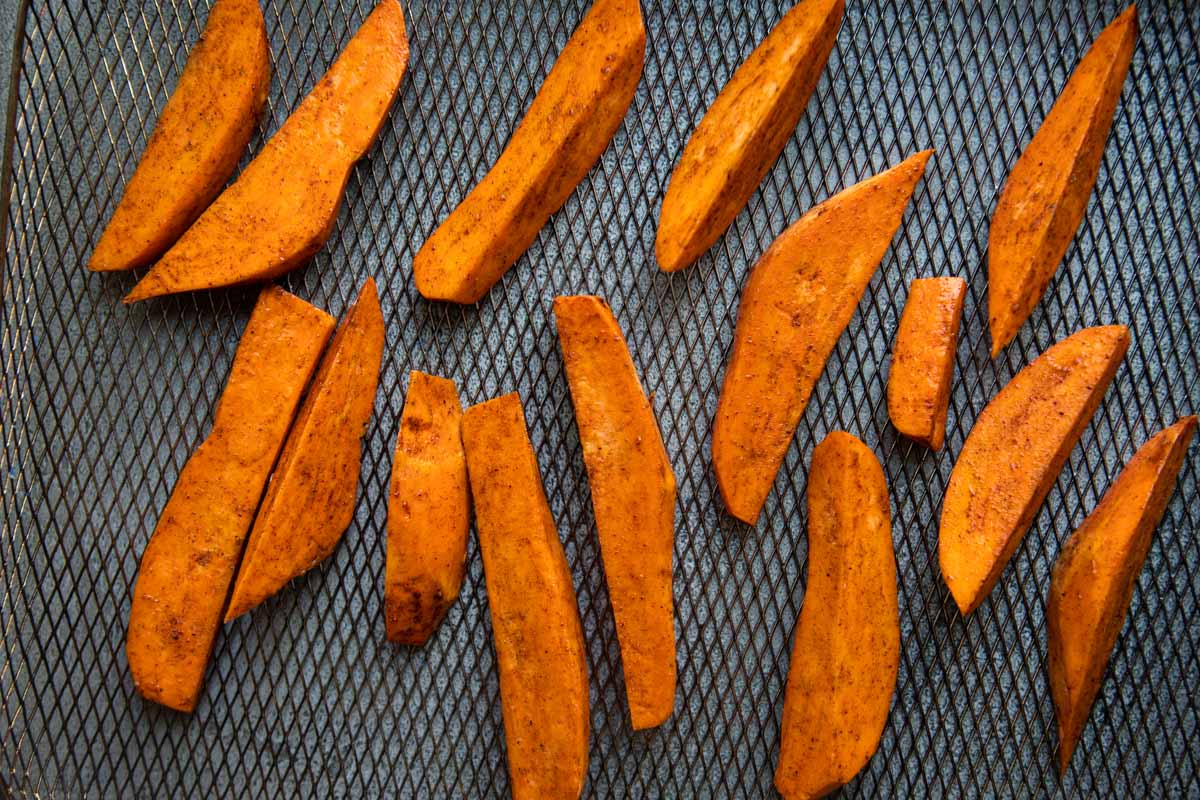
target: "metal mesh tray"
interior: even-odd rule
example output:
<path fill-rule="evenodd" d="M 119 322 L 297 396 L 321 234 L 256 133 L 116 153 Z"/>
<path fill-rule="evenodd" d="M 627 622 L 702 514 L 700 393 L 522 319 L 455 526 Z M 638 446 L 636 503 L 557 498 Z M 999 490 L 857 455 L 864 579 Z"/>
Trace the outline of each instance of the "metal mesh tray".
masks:
<path fill-rule="evenodd" d="M 89 275 L 82 267 L 205 19 L 208 2 L 31 0 L 22 23 L 3 278 L 0 598 L 0 794 L 47 797 L 508 796 L 498 689 L 480 558 L 472 539 L 464 593 L 432 643 L 418 651 L 383 641 L 382 595 L 386 484 L 409 368 L 452 376 L 468 403 L 519 389 L 575 581 L 588 642 L 593 728 L 588 797 L 770 797 L 791 635 L 805 589 L 805 474 L 814 443 L 839 427 L 861 436 L 883 459 L 893 502 L 903 644 L 898 687 L 880 749 L 845 794 L 867 796 L 1197 796 L 1200 557 L 1195 448 L 1154 542 L 1106 680 L 1068 775 L 1056 777 L 1054 720 L 1046 676 L 1045 595 L 1052 558 L 1138 444 L 1181 414 L 1200 409 L 1197 204 L 1199 7 L 1190 0 L 1144 0 L 1138 44 L 1086 219 L 1050 289 L 1017 340 L 995 363 L 987 357 L 985 248 L 988 219 L 1004 177 L 1091 39 L 1121 9 L 1117 0 L 852 1 L 826 71 L 785 152 L 719 246 L 683 274 L 661 275 L 652 262 L 658 204 L 682 144 L 724 81 L 788 6 L 787 0 L 643 2 L 649 41 L 645 72 L 627 119 L 603 157 L 513 270 L 474 308 L 424 303 L 412 286 L 411 258 L 425 238 L 491 165 L 586 7 L 586 0 L 408 2 L 413 57 L 397 106 L 370 156 L 355 169 L 335 232 L 322 253 L 281 283 L 338 315 L 368 274 L 380 281 L 390 343 L 366 451 L 356 519 L 333 557 L 219 636 L 202 701 L 190 718 L 141 702 L 130 681 L 122 644 L 138 560 L 184 460 L 204 434 L 254 298 L 254 290 L 216 291 L 121 307 L 133 277 Z M 815 391 L 757 531 L 734 524 L 722 513 L 708 457 L 710 430 L 742 281 L 770 240 L 812 204 L 926 146 L 937 150 L 895 240 Z M 554 294 L 596 292 L 610 300 L 652 397 L 679 480 L 675 583 L 680 674 L 677 713 L 658 731 L 631 732 L 578 437 L 549 308 Z M 936 568 L 936 519 L 951 464 L 978 412 L 1012 374 L 1054 341 L 1085 325 L 1117 321 L 1131 324 L 1134 344 L 1103 404 L 990 599 L 969 620 L 959 617 Z M 900 439 L 888 423 L 883 393 L 889 350 L 910 278 L 960 273 L 969 283 L 946 449 L 938 455 Z M 369 9 L 369 0 L 265 0 L 274 67 L 268 114 L 251 147 L 255 151 L 326 68 Z"/>

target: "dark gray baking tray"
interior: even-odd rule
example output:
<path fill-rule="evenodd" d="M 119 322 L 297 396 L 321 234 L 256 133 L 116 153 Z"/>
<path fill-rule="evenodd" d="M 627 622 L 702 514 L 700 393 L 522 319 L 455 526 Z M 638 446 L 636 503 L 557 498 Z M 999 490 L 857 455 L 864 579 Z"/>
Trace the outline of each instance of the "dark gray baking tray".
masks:
<path fill-rule="evenodd" d="M 255 294 L 246 288 L 122 306 L 134 276 L 89 275 L 82 267 L 206 16 L 207 0 L 31 0 L 21 17 L 2 293 L 0 612 L 0 782 L 19 797 L 508 796 L 500 707 L 481 566 L 473 540 L 463 596 L 427 649 L 399 649 L 384 642 L 381 606 L 386 495 L 391 449 L 411 367 L 454 377 L 468 403 L 519 390 L 578 591 L 589 647 L 593 731 L 588 797 L 770 797 L 791 634 L 805 590 L 805 476 L 813 444 L 838 427 L 862 437 L 883 460 L 892 496 L 904 642 L 893 710 L 878 753 L 845 793 L 856 796 L 1197 796 L 1200 560 L 1197 446 L 1193 448 L 1152 549 L 1085 737 L 1064 780 L 1056 777 L 1054 720 L 1046 676 L 1044 600 L 1052 559 L 1138 444 L 1181 415 L 1200 409 L 1197 192 L 1200 7 L 1192 0 L 1145 0 L 1141 34 L 1087 217 L 1048 293 L 1015 343 L 994 363 L 987 357 L 985 252 L 988 220 L 1004 177 L 1089 42 L 1121 8 L 1117 0 L 851 1 L 830 63 L 784 155 L 721 243 L 686 273 L 660 275 L 651 254 L 659 201 L 683 142 L 724 81 L 783 11 L 786 1 L 643 3 L 649 40 L 645 73 L 628 117 L 602 159 L 513 270 L 476 308 L 429 305 L 413 289 L 410 260 L 426 236 L 491 165 L 585 8 L 585 0 L 416 3 L 406 8 L 413 55 L 398 104 L 370 156 L 355 170 L 335 233 L 314 261 L 281 283 L 338 315 L 368 274 L 380 281 L 389 337 L 382 386 L 368 435 L 357 517 L 333 558 L 219 636 L 203 700 L 190 718 L 141 702 L 130 681 L 122 645 L 137 562 L 186 456 L 204 435 Z M 925 146 L 937 149 L 898 235 L 817 387 L 757 532 L 723 517 L 709 461 L 709 431 L 745 274 L 775 235 L 813 203 Z M 631 732 L 581 453 L 549 308 L 556 293 L 600 292 L 612 303 L 653 400 L 680 481 L 675 580 L 680 678 L 676 715 L 658 731 Z M 1103 404 L 990 599 L 970 619 L 960 619 L 936 568 L 936 523 L 946 479 L 973 419 L 1006 380 L 1043 348 L 1083 326 L 1120 321 L 1132 325 L 1133 346 Z M 896 436 L 883 401 L 890 344 L 910 278 L 959 273 L 970 281 L 946 450 L 935 455 Z M 266 0 L 274 73 L 268 114 L 254 150 L 326 68 L 369 9 L 367 0 Z"/>

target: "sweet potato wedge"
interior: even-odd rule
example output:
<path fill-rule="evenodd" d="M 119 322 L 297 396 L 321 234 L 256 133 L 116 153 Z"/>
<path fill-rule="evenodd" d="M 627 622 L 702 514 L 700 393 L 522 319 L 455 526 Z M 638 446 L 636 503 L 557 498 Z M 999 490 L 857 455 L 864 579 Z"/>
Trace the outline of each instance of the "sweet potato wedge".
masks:
<path fill-rule="evenodd" d="M 1141 571 L 1154 532 L 1164 512 L 1197 424 L 1196 416 L 1188 416 L 1150 439 L 1131 459 L 1096 508 L 1068 540 L 1053 569 L 1047 607 L 1050 685 L 1058 719 L 1060 770 L 1065 773 L 1096 696 L 1118 636 L 1128 612 L 1136 579 Z"/>
<path fill-rule="evenodd" d="M 133 596 L 126 652 L 136 688 L 145 698 L 180 711 L 193 711 L 202 687 L 205 670 L 241 550 L 266 483 L 304 390 L 334 325 L 328 314 L 277 288 L 264 288 L 239 344 L 231 372 L 215 414 L 211 432 L 186 463 L 142 557 Z"/>
<path fill-rule="evenodd" d="M 397 0 L 381 0 L 324 76 L 235 181 L 125 297 L 126 303 L 173 293 L 270 280 L 299 266 L 319 251 L 331 233 L 352 167 L 370 148 L 387 117 L 407 65 L 409 51 L 402 10 Z"/>
<path fill-rule="evenodd" d="M 899 227 L 903 213 L 932 151 L 923 151 L 888 170 L 855 185 L 811 209 L 777 238 L 751 271 L 741 301 L 732 352 L 726 369 L 713 431 L 713 459 L 718 484 L 729 514 L 752 525 L 756 522 L 816 382 Z"/>
<path fill-rule="evenodd" d="M 553 305 L 587 472 L 606 579 L 622 655 L 625 683 L 634 730 L 658 726 L 670 716 L 675 702 L 676 660 L 672 583 L 676 482 L 651 405 L 642 387 L 622 333 L 606 301 L 596 296 L 559 296 Z"/>
<path fill-rule="evenodd" d="M 645 54 L 645 34 L 638 0 L 596 0 L 566 45 L 506 147 L 490 171 L 431 235 L 412 261 L 416 287 L 425 298 L 467 304 L 478 302 L 525 252 L 549 218 L 560 207 L 606 149 L 628 109 L 641 76 Z"/>
<path fill-rule="evenodd" d="M 213 6 L 203 32 L 161 114 L 137 167 L 86 266 L 93 271 L 120 271 L 147 266 L 164 253 L 212 202 L 234 171 L 261 116 L 270 84 L 270 57 L 263 16 L 257 0 L 218 0 Z"/>
<path fill-rule="evenodd" d="M 385 622 L 387 639 L 404 644 L 423 645 L 432 635 L 459 594 L 464 577 L 470 508 L 468 476 L 461 434 L 462 408 L 455 385 L 451 380 L 412 371 L 400 425 L 392 468 L 388 513 L 385 589 Z"/>
<path fill-rule="evenodd" d="M 726 83 L 690 138 L 669 181 L 661 209 L 656 241 L 656 256 L 662 271 L 677 271 L 691 264 L 719 239 L 751 197 L 793 133 L 829 57 L 844 13 L 844 0 L 801 0 L 786 14 Z"/>
<path fill-rule="evenodd" d="M 948 483 L 940 521 L 939 558 L 944 579 L 963 615 L 975 610 L 989 594 L 1024 535 L 1107 389 L 1129 345 L 1128 328 L 1115 325 L 1083 329 L 1057 343 L 1024 368 L 996 395 L 980 415 L 963 446 Z"/>
<path fill-rule="evenodd" d="M 832 432 L 814 449 L 808 485 L 808 581 L 795 636 L 786 689 L 779 760 L 774 785 L 787 800 L 823 796 L 849 781 L 872 758 L 886 723 L 898 673 L 900 639 L 897 584 L 887 488 L 880 462 L 860 440 L 844 432 Z"/>
<path fill-rule="evenodd" d="M 513 798 L 579 798 L 587 769 L 590 720 L 586 653 L 574 584 L 546 498 L 519 397 L 514 393 L 467 409 L 462 419 L 462 432 L 476 516 L 497 657 L 511 787 Z"/>
<path fill-rule="evenodd" d="M 1044 293 L 1076 233 L 1095 184 L 1112 120 L 1134 49 L 1137 30 L 1136 9 L 1131 5 L 1103 31 L 1079 64 L 1041 126 L 1012 169 L 1002 191 L 991 222 L 988 247 L 989 294 L 989 320 L 994 358 L 1015 336 Z"/>
<path fill-rule="evenodd" d="M 940 450 L 943 444 L 956 347 L 966 285 L 963 279 L 955 277 L 920 279 L 912 281 L 896 337 L 887 388 L 889 414 L 895 427 L 903 434 L 935 450 Z"/>
<path fill-rule="evenodd" d="M 361 466 L 361 444 L 374 404 L 384 346 L 384 324 L 375 283 L 369 277 L 333 338 L 289 434 L 248 539 L 224 621 L 229 622 L 253 608 L 329 556 L 352 521 Z"/>

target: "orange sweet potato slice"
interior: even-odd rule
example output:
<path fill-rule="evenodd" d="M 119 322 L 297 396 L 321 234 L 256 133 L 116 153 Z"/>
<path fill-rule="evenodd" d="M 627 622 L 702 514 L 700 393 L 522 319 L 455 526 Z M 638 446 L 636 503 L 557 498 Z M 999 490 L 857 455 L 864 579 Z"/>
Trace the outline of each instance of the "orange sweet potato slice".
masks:
<path fill-rule="evenodd" d="M 353 519 L 361 462 L 361 441 L 373 410 L 384 344 L 384 324 L 375 283 L 369 278 L 334 336 L 287 439 L 250 534 L 225 617 L 227 623 L 256 606 L 329 556 Z"/>
<path fill-rule="evenodd" d="M 594 296 L 559 296 L 554 303 L 558 332 L 584 455 L 609 594 L 614 613 L 633 728 L 642 729 L 658 726 L 670 716 L 675 703 L 676 661 L 672 584 L 676 482 L 651 406 L 643 390 L 622 333 L 606 301 Z"/>
<path fill-rule="evenodd" d="M 328 314 L 273 286 L 262 292 L 243 335 L 209 435 L 187 461 L 142 557 L 132 601 L 126 652 L 136 688 L 145 698 L 181 711 L 194 710 L 241 548 L 269 475 L 301 397 L 334 325 Z"/>
<path fill-rule="evenodd" d="M 886 482 L 879 461 L 861 441 L 847 433 L 832 432 L 814 449 L 808 487 L 808 580 L 794 642 L 785 695 L 780 754 L 774 784 L 787 800 L 819 797 L 848 782 L 872 758 L 884 729 L 898 674 L 900 638 L 896 571 Z"/>
<path fill-rule="evenodd" d="M 470 506 L 467 470 L 461 435 L 462 407 L 453 381 L 412 371 L 400 425 L 392 470 L 388 514 L 385 589 L 385 619 L 387 639 L 404 644 L 423 645 L 432 635 L 459 594 L 464 577 Z"/>
<path fill-rule="evenodd" d="M 730 78 L 691 136 L 670 179 L 661 210 L 656 242 L 657 261 L 663 271 L 677 271 L 691 264 L 719 239 L 748 201 L 791 137 L 823 70 L 834 43 L 844 12 L 844 0 L 803 0 L 786 13 L 770 33 Z"/>
<path fill-rule="evenodd" d="M 1050 684 L 1058 718 L 1060 770 L 1065 773 L 1100 686 L 1114 646 L 1129 609 L 1135 583 L 1147 554 L 1153 533 L 1163 515 L 1198 421 L 1190 415 L 1150 439 L 1133 457 L 1089 517 L 1068 540 L 1053 569 L 1047 609 Z"/>
<path fill-rule="evenodd" d="M 1017 374 L 991 401 L 978 418 L 965 443 L 952 472 L 946 492 L 940 521 L 939 554 L 942 574 L 961 612 L 966 615 L 979 606 L 991 591 L 1029 526 L 1094 412 L 1128 348 L 1129 336 L 1127 327 L 1118 325 L 1083 329 L 1052 346 Z"/>
<path fill-rule="evenodd" d="M 525 252 L 549 218 L 560 207 L 606 149 L 628 109 L 641 76 L 645 54 L 645 34 L 638 0 L 596 0 L 566 45 L 495 165 L 429 238 L 412 261 L 416 287 L 425 298 L 467 304 L 477 302 Z"/>
<path fill-rule="evenodd" d="M 211 10 L 203 34 L 195 46 L 147 144 L 144 153 L 87 265 L 92 271 L 117 271 L 147 266 L 164 253 L 215 198 L 234 171 L 261 116 L 270 83 L 270 57 L 263 16 L 257 0 L 218 0 Z"/>
<path fill-rule="evenodd" d="M 899 227 L 903 213 L 932 151 L 923 151 L 892 168 L 839 193 L 806 213 L 776 239 L 752 270 L 741 300 L 732 352 L 726 370 L 713 431 L 713 459 L 718 484 L 729 514 L 752 525 L 756 522 L 816 382 Z"/>
<path fill-rule="evenodd" d="M 1137 32 L 1136 8 L 1131 5 L 1103 31 L 1079 64 L 1048 115 L 1013 168 L 1005 184 L 991 222 L 988 247 L 989 315 L 993 358 L 1012 340 L 1041 298 L 1076 233 L 1095 183 L 1114 113 L 1132 56 Z"/>
<path fill-rule="evenodd" d="M 324 76 L 235 181 L 127 295 L 126 303 L 174 293 L 269 280 L 298 267 L 319 251 L 332 232 L 352 166 L 367 153 L 387 117 L 407 65 L 409 51 L 402 10 L 397 0 L 381 0 Z"/>
<path fill-rule="evenodd" d="M 953 277 L 915 279 L 911 285 L 897 334 L 887 387 L 888 409 L 893 423 L 901 433 L 935 450 L 940 450 L 943 445 L 958 333 L 966 287 L 964 279 Z"/>
<path fill-rule="evenodd" d="M 514 393 L 467 409 L 462 419 L 462 433 L 482 555 L 498 665 L 508 763 L 513 800 L 540 798 L 579 798 L 587 769 L 590 720 L 586 652 L 573 581 L 546 498 L 519 397 Z"/>

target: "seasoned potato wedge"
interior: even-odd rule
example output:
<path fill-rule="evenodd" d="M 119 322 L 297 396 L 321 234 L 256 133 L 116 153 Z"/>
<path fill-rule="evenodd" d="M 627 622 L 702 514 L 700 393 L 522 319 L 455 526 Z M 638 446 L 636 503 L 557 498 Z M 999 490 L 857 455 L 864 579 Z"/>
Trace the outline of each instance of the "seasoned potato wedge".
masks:
<path fill-rule="evenodd" d="M 1139 449 L 1093 511 L 1068 540 L 1053 569 L 1047 609 L 1050 685 L 1058 719 L 1060 770 L 1065 773 L 1090 712 L 1112 652 L 1130 605 L 1134 586 L 1147 554 L 1153 533 L 1163 515 L 1197 424 L 1196 416 L 1188 416 L 1150 439 Z"/>
<path fill-rule="evenodd" d="M 462 408 L 455 384 L 450 380 L 412 371 L 393 460 L 388 512 L 385 594 L 385 622 L 387 639 L 404 644 L 423 645 L 432 635 L 459 594 L 464 577 L 470 506 L 468 476 L 461 434 Z"/>
<path fill-rule="evenodd" d="M 1108 387 L 1129 345 L 1128 328 L 1115 325 L 1083 329 L 1055 344 L 1017 374 L 984 409 L 967 438 L 950 477 L 943 504 L 939 537 L 939 558 L 944 579 L 963 615 L 972 612 L 987 597 L 1029 526 Z"/>
<path fill-rule="evenodd" d="M 330 315 L 275 287 L 264 288 L 240 341 L 231 372 L 215 414 L 211 432 L 185 464 L 142 557 L 132 601 L 126 653 L 136 688 L 144 697 L 174 709 L 192 712 L 197 701 L 226 598 L 251 521 L 300 400 L 334 325 Z"/>

